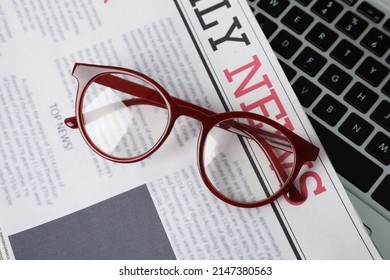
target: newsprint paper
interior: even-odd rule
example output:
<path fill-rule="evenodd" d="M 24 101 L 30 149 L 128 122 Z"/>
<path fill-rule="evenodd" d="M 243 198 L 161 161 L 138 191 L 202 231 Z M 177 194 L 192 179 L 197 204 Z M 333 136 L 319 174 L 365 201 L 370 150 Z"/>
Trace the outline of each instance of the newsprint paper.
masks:
<path fill-rule="evenodd" d="M 172 95 L 217 112 L 232 111 L 251 111 L 274 119 L 321 148 L 320 143 L 258 25 L 244 0 L 190 0 L 122 1 L 108 0 L 20 1 L 4 0 L 0 6 L 0 259 L 376 259 L 380 257 L 346 195 L 323 149 L 316 161 L 305 164 L 296 182 L 309 195 L 305 203 L 295 204 L 283 197 L 268 206 L 249 209 L 234 207 L 219 200 L 207 189 L 199 175 L 197 160 L 197 143 L 200 129 L 197 121 L 182 117 L 176 122 L 174 130 L 165 144 L 148 159 L 132 164 L 117 164 L 103 159 L 93 153 L 76 130 L 71 130 L 64 125 L 64 119 L 74 115 L 77 84 L 71 72 L 75 62 L 118 66 L 137 70 L 155 79 Z M 245 178 L 240 177 L 240 166 L 230 165 L 231 179 L 245 184 Z"/>

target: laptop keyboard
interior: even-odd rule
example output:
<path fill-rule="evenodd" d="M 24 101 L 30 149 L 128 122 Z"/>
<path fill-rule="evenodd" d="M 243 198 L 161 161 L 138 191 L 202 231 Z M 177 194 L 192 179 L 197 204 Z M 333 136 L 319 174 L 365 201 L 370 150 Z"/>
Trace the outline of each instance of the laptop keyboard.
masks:
<path fill-rule="evenodd" d="M 349 189 L 390 219 L 390 73 L 390 25 L 389 12 L 374 6 L 373 1 L 347 0 L 332 1 L 318 0 L 247 0 L 259 24 L 276 54 L 298 98 L 319 136 L 337 172 L 355 186 Z"/>

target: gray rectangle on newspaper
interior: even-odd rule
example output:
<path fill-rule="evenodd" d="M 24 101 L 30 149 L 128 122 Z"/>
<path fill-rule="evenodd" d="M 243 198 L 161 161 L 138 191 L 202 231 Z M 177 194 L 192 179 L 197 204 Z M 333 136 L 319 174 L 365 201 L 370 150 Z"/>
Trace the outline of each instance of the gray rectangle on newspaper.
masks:
<path fill-rule="evenodd" d="M 52 221 L 10 236 L 11 245 L 16 259 L 176 259 L 146 185 L 144 185 L 86 208 Z"/>

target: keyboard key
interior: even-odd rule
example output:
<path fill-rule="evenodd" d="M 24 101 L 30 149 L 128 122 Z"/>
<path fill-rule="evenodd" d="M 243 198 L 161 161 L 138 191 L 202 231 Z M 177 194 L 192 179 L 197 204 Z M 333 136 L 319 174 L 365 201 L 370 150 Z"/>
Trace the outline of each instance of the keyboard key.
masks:
<path fill-rule="evenodd" d="M 333 165 L 338 173 L 353 184 L 363 192 L 367 192 L 381 175 L 383 171 L 380 167 L 359 152 L 318 122 L 310 118 L 311 121 L 320 139 L 323 139 L 322 143 Z"/>
<path fill-rule="evenodd" d="M 352 77 L 348 74 L 335 65 L 333 64 L 332 63 L 320 77 L 319 79 L 320 83 L 324 85 L 333 92 L 338 95 L 345 89 L 352 80 Z"/>
<path fill-rule="evenodd" d="M 367 2 L 363 1 L 358 7 L 358 11 L 364 15 L 369 19 L 375 22 L 376 23 L 380 22 L 383 18 L 384 17 L 384 13 L 379 10 Z"/>
<path fill-rule="evenodd" d="M 366 140 L 373 130 L 374 129 L 373 125 L 372 125 L 356 114 L 352 112 L 339 128 L 339 131 L 349 139 L 355 143 L 355 144 L 360 145 Z"/>
<path fill-rule="evenodd" d="M 268 38 L 274 33 L 278 26 L 277 25 L 277 24 L 270 20 L 261 13 L 257 13 L 255 17 L 265 36 Z"/>
<path fill-rule="evenodd" d="M 328 50 L 333 43 L 335 42 L 339 35 L 321 23 L 317 23 L 310 31 L 306 36 L 305 38 L 312 43 L 321 50 L 324 51 Z"/>
<path fill-rule="evenodd" d="M 377 86 L 382 82 L 389 72 L 389 69 L 385 66 L 380 63 L 376 60 L 371 57 L 367 57 L 363 62 L 356 71 L 357 74 L 369 83 L 374 86 Z"/>
<path fill-rule="evenodd" d="M 390 194 L 390 175 L 387 175 L 374 192 L 373 191 L 372 198 L 389 211 L 390 211 L 390 198 L 389 200 Z"/>
<path fill-rule="evenodd" d="M 307 107 L 309 107 L 319 95 L 321 93 L 321 89 L 303 76 L 300 76 L 296 81 L 292 86 L 292 87 L 300 102 L 302 106 Z"/>
<path fill-rule="evenodd" d="M 366 151 L 376 158 L 381 162 L 387 166 L 390 162 L 390 138 L 382 132 L 378 132 L 370 142 L 366 148 Z"/>
<path fill-rule="evenodd" d="M 389 48 L 390 44 L 390 37 L 385 34 L 381 31 L 376 28 L 372 28 L 363 39 L 361 42 L 362 45 L 378 56 L 382 56 L 386 53 Z"/>
<path fill-rule="evenodd" d="M 349 11 L 343 15 L 341 19 L 337 22 L 336 27 L 348 36 L 354 39 L 358 38 L 367 27 L 368 23 L 364 20 L 359 17 L 355 14 Z"/>
<path fill-rule="evenodd" d="M 282 0 L 277 1 L 273 0 L 263 0 L 258 2 L 258 7 L 263 10 L 270 15 L 274 17 L 277 17 L 287 8 L 290 3 L 290 1 Z"/>
<path fill-rule="evenodd" d="M 309 15 L 299 8 L 295 6 L 290 9 L 282 19 L 281 21 L 287 26 L 294 31 L 299 34 L 302 34 L 311 23 L 313 21 L 313 17 Z"/>
<path fill-rule="evenodd" d="M 350 69 L 355 66 L 355 65 L 360 59 L 363 55 L 364 52 L 346 40 L 344 39 L 340 41 L 340 42 L 334 49 L 331 54 L 331 58 L 332 57 L 344 66 Z"/>
<path fill-rule="evenodd" d="M 342 5 L 341 5 L 335 1 L 329 1 L 319 0 L 313 5 L 312 10 L 315 13 L 328 22 L 332 22 L 342 10 L 343 9 Z"/>
<path fill-rule="evenodd" d="M 275 37 L 271 42 L 271 46 L 275 52 L 279 53 L 281 55 L 285 58 L 288 59 L 292 57 L 292 56 L 298 49 L 302 44 L 302 42 L 297 39 L 285 30 L 281 30 Z"/>
<path fill-rule="evenodd" d="M 341 103 L 331 96 L 327 94 L 323 97 L 315 107 L 313 110 L 314 114 L 315 114 L 328 124 L 332 126 L 336 125 L 337 123 L 345 113 L 347 111 L 347 107 L 345 106 Z"/>
<path fill-rule="evenodd" d="M 382 89 L 382 92 L 386 94 L 386 95 L 390 97 L 390 80 L 388 81 L 387 82 Z"/>
<path fill-rule="evenodd" d="M 372 106 L 378 98 L 378 95 L 360 82 L 355 83 L 345 96 L 344 99 L 349 103 L 355 107 L 357 109 L 363 113 L 366 113 Z"/>
<path fill-rule="evenodd" d="M 279 60 L 279 62 L 288 80 L 291 81 L 297 73 L 297 71 L 292 68 L 283 62 L 284 61 Z"/>
<path fill-rule="evenodd" d="M 372 119 L 383 127 L 387 130 L 390 131 L 390 103 L 387 101 L 383 100 L 375 110 L 372 114 L 371 117 Z"/>
<path fill-rule="evenodd" d="M 294 61 L 294 64 L 309 75 L 314 76 L 319 72 L 326 62 L 326 59 L 310 48 L 306 47 L 299 55 Z"/>

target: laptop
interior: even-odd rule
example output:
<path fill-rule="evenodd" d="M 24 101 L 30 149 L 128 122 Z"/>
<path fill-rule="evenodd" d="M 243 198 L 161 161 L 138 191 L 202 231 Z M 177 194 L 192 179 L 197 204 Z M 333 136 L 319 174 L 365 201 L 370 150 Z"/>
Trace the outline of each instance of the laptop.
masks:
<path fill-rule="evenodd" d="M 339 0 L 335 1 L 321 0 L 247 0 L 259 24 L 276 54 L 301 104 L 319 136 L 324 147 L 367 230 L 384 259 L 390 259 L 390 79 L 390 0 Z"/>

